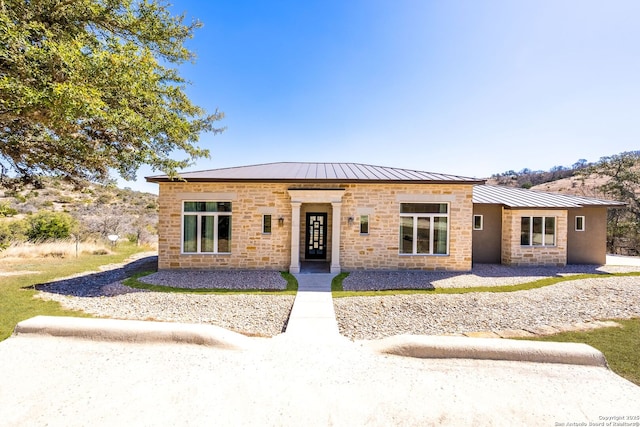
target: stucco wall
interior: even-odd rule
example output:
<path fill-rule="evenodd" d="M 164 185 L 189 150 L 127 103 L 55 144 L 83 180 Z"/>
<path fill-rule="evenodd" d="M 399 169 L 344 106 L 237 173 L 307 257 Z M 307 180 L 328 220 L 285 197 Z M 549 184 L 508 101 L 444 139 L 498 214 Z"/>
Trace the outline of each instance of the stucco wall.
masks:
<path fill-rule="evenodd" d="M 160 183 L 159 200 L 159 268 L 235 268 L 288 270 L 291 258 L 291 206 L 288 188 L 327 188 L 326 184 L 304 185 L 281 183 L 176 183 Z M 365 269 L 386 269 L 469 270 L 471 266 L 472 236 L 472 184 L 383 184 L 346 184 L 331 186 L 345 189 L 342 201 L 341 219 L 340 262 L 342 270 Z M 182 218 L 182 200 L 230 200 L 232 204 L 232 227 L 231 254 L 181 254 Z M 449 255 L 399 255 L 399 215 L 401 202 L 450 202 L 449 223 Z M 272 235 L 262 235 L 262 216 L 266 209 L 273 217 Z M 300 236 L 303 240 L 305 212 L 323 212 L 323 207 L 303 204 L 301 208 L 301 222 Z M 360 235 L 358 219 L 363 212 L 370 215 L 369 235 Z M 331 248 L 331 209 L 329 204 L 324 206 L 328 214 L 328 248 Z M 284 217 L 284 226 L 278 226 L 277 217 Z M 348 217 L 354 217 L 353 225 L 348 224 Z M 335 254 L 329 252 L 327 261 Z"/>
<path fill-rule="evenodd" d="M 483 215 L 483 226 L 482 230 L 473 230 L 473 263 L 493 263 L 497 264 L 501 263 L 502 225 L 502 205 L 476 204 L 474 207 L 473 215 Z"/>
<path fill-rule="evenodd" d="M 503 220 L 502 263 L 508 265 L 535 265 L 564 266 L 567 262 L 567 210 L 521 209 L 503 209 Z M 522 246 L 520 238 L 521 236 L 521 218 L 524 216 L 552 216 L 556 218 L 556 245 L 552 246 Z"/>
<path fill-rule="evenodd" d="M 568 248 L 567 263 L 572 264 L 597 264 L 601 265 L 606 263 L 606 239 L 607 217 L 607 208 L 603 207 L 590 207 L 592 208 L 571 209 L 568 213 Z M 585 231 L 579 231 L 575 230 L 575 216 L 585 216 Z"/>

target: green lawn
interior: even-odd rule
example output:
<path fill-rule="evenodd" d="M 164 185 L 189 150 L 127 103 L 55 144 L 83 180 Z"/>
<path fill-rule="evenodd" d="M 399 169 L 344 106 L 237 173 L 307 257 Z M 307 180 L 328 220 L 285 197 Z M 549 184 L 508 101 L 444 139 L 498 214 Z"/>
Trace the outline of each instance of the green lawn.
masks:
<path fill-rule="evenodd" d="M 98 270 L 98 267 L 103 265 L 122 262 L 133 254 L 144 250 L 132 244 L 124 243 L 119 245 L 114 249 L 112 254 L 106 255 L 81 254 L 78 258 L 58 258 L 26 259 L 18 261 L 8 261 L 3 259 L 3 270 L 16 272 L 25 271 L 38 271 L 38 274 L 30 274 L 0 277 L 0 341 L 5 339 L 12 334 L 16 324 L 21 321 L 39 315 L 49 315 L 91 317 L 85 313 L 63 309 L 58 302 L 40 300 L 33 297 L 37 291 L 29 287 L 78 273 Z"/>
<path fill-rule="evenodd" d="M 613 319 L 623 326 L 619 328 L 604 328 L 581 332 L 566 332 L 532 339 L 538 341 L 575 342 L 588 344 L 601 351 L 605 356 L 611 369 L 619 375 L 640 386 L 640 318 L 624 320 Z M 529 341 L 533 338 L 525 338 Z"/>

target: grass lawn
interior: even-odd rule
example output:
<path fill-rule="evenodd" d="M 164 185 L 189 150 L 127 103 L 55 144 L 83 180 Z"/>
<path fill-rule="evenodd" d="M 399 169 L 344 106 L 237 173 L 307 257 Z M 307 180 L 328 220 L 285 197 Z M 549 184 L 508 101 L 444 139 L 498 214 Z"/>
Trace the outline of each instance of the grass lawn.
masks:
<path fill-rule="evenodd" d="M 610 367 L 615 373 L 640 386 L 640 319 L 633 319 L 623 320 L 613 319 L 621 324 L 622 328 L 603 328 L 590 331 L 576 332 L 567 332 L 536 338 L 525 338 L 528 340 L 585 343 L 599 350 L 605 355 Z"/>
<path fill-rule="evenodd" d="M 49 315 L 91 317 L 85 313 L 63 309 L 57 302 L 33 298 L 37 291 L 28 288 L 35 285 L 52 281 L 59 278 L 83 272 L 95 271 L 102 265 L 122 262 L 133 254 L 145 250 L 133 244 L 121 243 L 109 255 L 97 255 L 82 253 L 79 257 L 57 258 L 53 257 L 29 259 L 2 259 L 2 272 L 16 273 L 32 271 L 38 272 L 34 274 L 4 275 L 0 276 L 0 341 L 5 339 L 12 334 L 16 324 L 21 321 L 37 315 Z"/>

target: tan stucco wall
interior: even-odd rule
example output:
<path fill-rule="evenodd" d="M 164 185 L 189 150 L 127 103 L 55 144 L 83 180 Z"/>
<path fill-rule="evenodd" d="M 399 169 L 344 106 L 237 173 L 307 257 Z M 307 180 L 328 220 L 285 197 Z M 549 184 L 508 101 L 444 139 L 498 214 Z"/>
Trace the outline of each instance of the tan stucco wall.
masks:
<path fill-rule="evenodd" d="M 159 200 L 159 268 L 235 268 L 288 270 L 291 258 L 291 206 L 288 188 L 327 188 L 327 185 L 305 185 L 281 183 L 160 183 Z M 341 213 L 340 265 L 343 270 L 364 269 L 412 269 L 464 271 L 471 269 L 472 231 L 472 184 L 383 184 L 346 184 L 330 186 L 345 189 Z M 219 195 L 227 196 L 232 203 L 232 227 L 231 254 L 181 254 L 182 200 L 220 200 Z M 449 255 L 399 255 L 399 213 L 400 202 L 449 202 Z M 308 205 L 304 203 L 301 207 L 301 219 L 300 240 L 304 239 L 305 212 L 321 212 L 325 209 L 328 214 L 328 262 L 333 255 L 331 251 L 331 204 Z M 271 209 L 274 221 L 271 235 L 262 235 L 262 209 Z M 370 231 L 368 235 L 359 235 L 358 216 L 364 212 L 370 215 Z M 285 218 L 284 225 L 280 228 L 276 219 L 281 216 Z M 353 225 L 348 224 L 348 217 L 354 217 Z M 301 261 L 305 246 L 301 244 Z"/>
<path fill-rule="evenodd" d="M 473 215 L 483 215 L 483 230 L 473 230 L 473 263 L 501 263 L 502 225 L 502 205 L 476 204 L 474 207 Z"/>
<path fill-rule="evenodd" d="M 564 266 L 567 262 L 567 210 L 521 209 L 503 209 L 502 252 L 502 263 L 508 265 L 535 265 Z M 520 246 L 521 218 L 524 216 L 552 216 L 556 217 L 556 246 Z"/>
<path fill-rule="evenodd" d="M 568 250 L 567 263 L 572 264 L 597 264 L 602 265 L 606 263 L 606 243 L 607 221 L 607 207 L 591 207 L 590 208 L 570 209 L 568 213 Z M 585 216 L 585 231 L 575 231 L 575 216 Z"/>

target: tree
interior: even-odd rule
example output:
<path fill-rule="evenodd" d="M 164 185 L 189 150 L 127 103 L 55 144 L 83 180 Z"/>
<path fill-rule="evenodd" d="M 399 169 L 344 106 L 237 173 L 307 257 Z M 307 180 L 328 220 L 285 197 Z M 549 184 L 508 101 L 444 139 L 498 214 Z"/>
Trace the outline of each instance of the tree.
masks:
<path fill-rule="evenodd" d="M 172 176 L 199 158 L 209 156 L 209 151 L 196 145 L 201 132 L 221 132 L 213 123 L 224 116 L 217 111 L 211 115 L 192 103 L 184 93 L 186 83 L 175 67 L 195 57 L 184 45 L 201 23 L 184 24 L 184 15 L 172 16 L 163 0 L 0 0 L 0 170 L 12 170 L 25 178 L 43 172 L 90 179 L 106 179 L 113 168 L 124 178 L 133 179 L 140 165 L 147 164 Z M 176 161 L 176 152 L 187 157 Z"/>
<path fill-rule="evenodd" d="M 640 239 L 640 151 L 632 151 L 611 156 L 603 157 L 597 162 L 579 171 L 584 176 L 596 175 L 607 179 L 599 188 L 602 192 L 613 199 L 627 203 L 626 208 L 610 210 L 608 218 L 608 249 L 613 252 L 619 252 L 623 249 L 634 254 L 640 250 L 638 246 Z"/>

